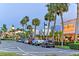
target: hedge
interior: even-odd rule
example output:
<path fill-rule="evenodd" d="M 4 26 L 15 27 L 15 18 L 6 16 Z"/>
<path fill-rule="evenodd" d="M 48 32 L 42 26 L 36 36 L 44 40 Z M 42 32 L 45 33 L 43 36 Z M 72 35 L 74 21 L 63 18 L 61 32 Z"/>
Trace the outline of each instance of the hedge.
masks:
<path fill-rule="evenodd" d="M 70 49 L 79 50 L 79 44 L 76 44 L 72 43 L 69 45 Z"/>
<path fill-rule="evenodd" d="M 63 42 L 63 45 L 68 46 L 72 43 L 75 43 L 73 42 Z M 61 42 L 55 42 L 55 45 L 61 45 Z"/>

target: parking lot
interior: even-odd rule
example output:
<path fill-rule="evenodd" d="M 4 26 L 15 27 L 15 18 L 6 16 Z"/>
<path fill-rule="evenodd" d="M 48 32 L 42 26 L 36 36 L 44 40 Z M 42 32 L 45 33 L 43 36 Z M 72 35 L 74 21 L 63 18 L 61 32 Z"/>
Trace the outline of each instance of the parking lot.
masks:
<path fill-rule="evenodd" d="M 73 54 L 75 54 L 79 53 L 79 51 L 77 50 L 68 50 L 56 48 L 44 48 L 40 46 L 36 46 L 22 43 L 19 42 L 6 40 L 5 42 L 5 40 L 1 42 L 3 43 L 0 44 L 0 51 L 3 52 L 1 51 L 6 52 L 15 52 L 20 55 L 23 56 L 65 56 Z"/>

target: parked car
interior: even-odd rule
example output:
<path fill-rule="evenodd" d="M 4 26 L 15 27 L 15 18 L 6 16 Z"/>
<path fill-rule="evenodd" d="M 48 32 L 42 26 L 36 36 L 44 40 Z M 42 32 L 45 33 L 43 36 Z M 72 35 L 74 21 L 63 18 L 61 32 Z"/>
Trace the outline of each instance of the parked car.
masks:
<path fill-rule="evenodd" d="M 29 44 L 27 43 L 30 41 L 26 40 L 24 42 L 25 44 Z"/>
<path fill-rule="evenodd" d="M 32 45 L 35 45 L 37 41 L 35 38 L 33 41 L 32 39 Z"/>
<path fill-rule="evenodd" d="M 55 47 L 55 43 L 51 40 L 45 40 L 44 43 L 41 44 L 42 47 L 48 48 Z"/>
<path fill-rule="evenodd" d="M 40 46 L 43 42 L 44 44 L 44 40 L 37 40 L 35 43 L 36 46 Z"/>
<path fill-rule="evenodd" d="M 18 40 L 17 41 L 17 42 L 21 42 L 24 43 L 25 39 L 21 38 Z"/>
<path fill-rule="evenodd" d="M 33 38 L 29 38 L 28 40 L 28 44 L 32 44 L 32 42 Z"/>

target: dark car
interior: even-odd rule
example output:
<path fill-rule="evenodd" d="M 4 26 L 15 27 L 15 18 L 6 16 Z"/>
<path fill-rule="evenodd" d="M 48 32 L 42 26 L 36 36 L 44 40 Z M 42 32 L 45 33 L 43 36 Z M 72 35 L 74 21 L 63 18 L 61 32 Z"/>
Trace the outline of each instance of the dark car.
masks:
<path fill-rule="evenodd" d="M 22 38 L 16 41 L 19 42 L 24 43 L 25 41 L 26 40 Z"/>
<path fill-rule="evenodd" d="M 32 42 L 33 38 L 29 38 L 28 40 L 28 44 L 32 44 Z"/>
<path fill-rule="evenodd" d="M 55 43 L 51 40 L 45 40 L 43 44 L 40 45 L 43 47 L 48 48 L 55 47 Z"/>

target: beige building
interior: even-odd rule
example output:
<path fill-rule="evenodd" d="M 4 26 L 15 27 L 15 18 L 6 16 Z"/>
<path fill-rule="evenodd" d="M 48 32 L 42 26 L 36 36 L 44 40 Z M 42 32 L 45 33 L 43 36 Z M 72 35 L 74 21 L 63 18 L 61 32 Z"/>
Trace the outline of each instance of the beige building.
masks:
<path fill-rule="evenodd" d="M 65 38 L 69 38 L 69 40 L 74 40 L 75 38 L 75 29 L 76 19 L 73 19 L 69 20 L 65 22 L 64 23 L 64 34 Z"/>

